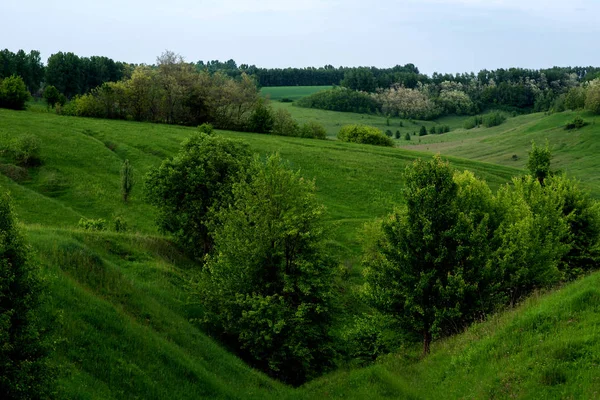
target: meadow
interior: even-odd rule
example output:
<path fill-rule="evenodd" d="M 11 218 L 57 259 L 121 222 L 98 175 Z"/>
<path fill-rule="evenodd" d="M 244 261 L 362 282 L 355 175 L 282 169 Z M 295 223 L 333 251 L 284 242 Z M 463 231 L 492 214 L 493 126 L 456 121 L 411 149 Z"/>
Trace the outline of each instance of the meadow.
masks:
<path fill-rule="evenodd" d="M 515 398 L 595 398 L 600 390 L 599 355 L 600 275 L 595 274 L 550 293 L 538 293 L 521 305 L 473 326 L 463 334 L 434 343 L 430 357 L 421 361 L 419 345 L 382 358 L 373 367 L 341 369 L 294 390 L 251 369 L 190 322 L 198 306 L 189 300 L 188 283 L 194 278 L 194 264 L 154 226 L 155 210 L 143 202 L 142 187 L 144 173 L 178 151 L 180 143 L 196 129 L 154 124 L 58 116 L 40 108 L 35 112 L 0 111 L 0 143 L 31 133 L 40 139 L 43 164 L 28 170 L 26 175 L 8 177 L 7 160 L 0 158 L 0 187 L 10 190 L 19 217 L 50 290 L 45 310 L 55 321 L 57 335 L 53 362 L 60 371 L 58 399 L 183 398 Z M 532 138 L 542 145 L 547 137 L 559 167 L 576 176 L 598 196 L 594 138 L 599 126 L 595 123 L 572 133 L 561 128 L 575 113 L 552 114 L 534 114 L 512 118 L 499 127 L 462 131 L 462 118 L 449 118 L 427 124 L 449 124 L 455 132 L 444 134 L 395 141 L 405 148 L 385 148 L 337 142 L 225 131 L 218 133 L 247 142 L 253 151 L 262 155 L 277 152 L 305 177 L 316 181 L 319 200 L 326 205 L 332 228 L 329 243 L 350 274 L 347 288 L 361 282 L 359 262 L 363 223 L 385 215 L 403 202 L 402 172 L 414 159 L 442 152 L 457 170 L 469 169 L 496 189 L 514 176 L 521 175 Z M 321 118 L 332 137 L 342 124 L 359 121 L 388 130 L 385 117 L 308 110 L 273 101 L 274 107 L 287 107 L 297 120 Z M 117 216 L 125 219 L 130 227 L 127 233 L 82 231 L 76 227 L 80 218 L 104 218 L 110 222 Z M 118 173 L 124 159 L 129 159 L 135 169 L 136 184 L 128 204 L 121 202 Z M 421 126 L 408 121 L 391 120 L 392 131 Z M 586 120 L 595 121 L 594 117 L 582 113 Z"/>
<path fill-rule="evenodd" d="M 269 98 L 274 101 L 279 101 L 282 99 L 286 99 L 294 101 L 324 89 L 330 89 L 330 86 L 282 86 L 280 87 L 265 87 L 261 88 L 261 95 Z"/>

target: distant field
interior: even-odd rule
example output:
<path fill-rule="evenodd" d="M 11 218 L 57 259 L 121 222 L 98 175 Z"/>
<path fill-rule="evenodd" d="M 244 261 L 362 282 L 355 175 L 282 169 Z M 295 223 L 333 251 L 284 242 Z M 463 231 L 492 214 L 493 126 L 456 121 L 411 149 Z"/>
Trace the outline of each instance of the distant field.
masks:
<path fill-rule="evenodd" d="M 404 148 L 472 159 L 524 169 L 533 140 L 540 146 L 544 146 L 547 140 L 553 155 L 552 167 L 566 172 L 582 181 L 595 197 L 600 197 L 600 130 L 600 117 L 586 112 L 573 112 L 569 111 L 547 115 L 543 113 L 530 114 L 511 118 L 501 125 L 493 128 L 477 128 L 470 130 L 461 129 L 442 135 L 430 135 L 422 137 L 420 143 L 414 141 L 408 142 L 402 141 L 396 142 Z M 578 130 L 567 131 L 563 127 L 576 116 L 580 116 L 590 124 Z M 448 124 L 456 123 L 462 125 L 462 120 L 450 116 Z"/>
<path fill-rule="evenodd" d="M 288 110 L 296 120 L 300 122 L 315 121 L 323 125 L 327 132 L 329 137 L 335 138 L 341 126 L 348 124 L 363 124 L 377 127 L 383 131 L 389 130 L 395 135 L 396 130 L 400 132 L 401 136 L 397 143 L 404 143 L 404 137 L 405 133 L 409 133 L 412 140 L 418 142 L 418 136 L 411 136 L 418 132 L 422 124 L 428 128 L 439 123 L 432 121 L 414 121 L 398 118 L 390 118 L 388 126 L 386 116 L 321 110 L 294 106 L 294 103 L 290 103 L 272 102 L 271 105 L 275 108 L 283 108 Z M 463 119 L 457 119 L 443 123 L 449 125 L 452 129 L 462 127 Z"/>
<path fill-rule="evenodd" d="M 278 101 L 285 98 L 295 101 L 301 98 L 312 94 L 319 91 L 332 88 L 330 86 L 284 86 L 280 87 L 265 87 L 261 88 L 261 94 L 266 97 L 268 95 L 272 101 Z"/>

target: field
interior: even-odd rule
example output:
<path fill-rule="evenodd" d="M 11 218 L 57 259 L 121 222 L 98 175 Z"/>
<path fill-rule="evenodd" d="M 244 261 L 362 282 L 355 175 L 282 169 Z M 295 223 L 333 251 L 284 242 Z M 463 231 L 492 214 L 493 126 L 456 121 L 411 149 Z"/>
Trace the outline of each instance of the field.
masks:
<path fill-rule="evenodd" d="M 470 328 L 466 333 L 433 344 L 431 357 L 420 361 L 418 346 L 384 358 L 371 367 L 337 371 L 293 390 L 249 368 L 188 321 L 195 315 L 195 305 L 190 303 L 187 283 L 193 278 L 193 263 L 154 228 L 154 211 L 141 197 L 144 173 L 178 151 L 179 145 L 195 128 L 57 116 L 39 109 L 37 113 L 0 110 L 0 144 L 30 133 L 41 139 L 43 165 L 13 176 L 0 157 L 0 186 L 11 191 L 17 213 L 50 289 L 46 312 L 56 318 L 56 351 L 53 362 L 60 370 L 58 399 L 277 398 L 597 398 L 600 391 L 600 313 L 600 275 L 595 274 L 553 292 L 532 297 L 525 304 Z M 437 121 L 457 129 L 449 134 L 413 138 L 412 142 L 396 141 L 407 148 L 383 148 L 346 143 L 223 131 L 218 133 L 245 141 L 260 155 L 277 152 L 305 177 L 316 180 L 319 200 L 325 204 L 333 229 L 329 243 L 351 274 L 349 285 L 360 283 L 360 236 L 363 223 L 385 215 L 402 202 L 402 173 L 412 160 L 439 152 L 448 157 L 456 169 L 470 169 L 496 188 L 522 172 L 531 139 L 542 145 L 547 137 L 559 167 L 573 173 L 599 197 L 594 137 L 598 132 L 598 123 L 570 133 L 561 128 L 574 113 L 547 115 L 539 114 L 517 117 L 496 128 L 462 131 L 462 118 Z M 368 124 L 386 128 L 386 118 L 297 108 L 288 103 L 272 102 L 276 107 L 288 107 L 297 119 L 321 118 L 332 137 L 340 125 L 366 119 Z M 129 233 L 89 233 L 76 228 L 80 218 L 103 218 L 110 222 L 119 215 L 129 224 Z M 126 157 L 135 168 L 136 182 L 129 205 L 122 204 L 119 189 L 119 168 Z M 409 130 L 421 125 L 392 119 L 390 129 Z M 583 114 L 592 123 L 597 119 Z"/>
<path fill-rule="evenodd" d="M 274 101 L 278 101 L 285 98 L 294 101 L 306 96 L 310 95 L 316 92 L 321 90 L 330 89 L 332 86 L 284 86 L 280 87 L 265 87 L 261 88 L 261 94 L 266 97 L 267 96 Z"/>

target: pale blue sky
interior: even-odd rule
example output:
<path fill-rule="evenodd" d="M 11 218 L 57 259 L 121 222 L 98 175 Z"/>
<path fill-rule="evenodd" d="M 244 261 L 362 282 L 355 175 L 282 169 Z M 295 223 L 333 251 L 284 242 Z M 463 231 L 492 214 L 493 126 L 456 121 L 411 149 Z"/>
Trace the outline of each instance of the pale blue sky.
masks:
<path fill-rule="evenodd" d="M 71 51 L 81 56 L 102 55 L 121 61 L 151 64 L 166 48 L 180 54 L 188 61 L 220 59 L 266 67 L 341 65 L 347 66 L 370 65 L 382 67 L 413 62 L 422 72 L 466 72 L 516 66 L 530 68 L 541 68 L 555 66 L 600 65 L 600 0 L 422 0 L 390 1 L 242 0 L 200 1 L 186 0 L 112 0 L 96 1 L 0 0 L 0 48 L 40 50 L 44 62 L 50 54 L 60 51 Z"/>

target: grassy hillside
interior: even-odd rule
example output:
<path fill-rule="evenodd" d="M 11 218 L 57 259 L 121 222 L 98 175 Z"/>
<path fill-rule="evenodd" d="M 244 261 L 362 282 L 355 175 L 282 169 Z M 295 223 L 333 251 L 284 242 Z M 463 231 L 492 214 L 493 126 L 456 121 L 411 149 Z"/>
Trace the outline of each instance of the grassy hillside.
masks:
<path fill-rule="evenodd" d="M 14 181 L 0 174 L 0 184 L 9 188 L 16 200 L 16 211 L 24 223 L 64 228 L 75 227 L 81 217 L 112 219 L 117 216 L 123 217 L 134 231 L 149 234 L 157 234 L 153 219 L 154 210 L 144 203 L 142 196 L 142 178 L 150 167 L 159 165 L 163 159 L 177 152 L 182 141 L 194 132 L 194 128 L 59 116 L 52 114 L 0 110 L 0 140 L 7 141 L 12 137 L 29 134 L 37 135 L 41 142 L 43 165 L 29 170 L 29 176 Z M 424 154 L 397 149 L 379 148 L 338 142 L 280 137 L 248 133 L 222 132 L 226 136 L 243 139 L 259 154 L 278 152 L 307 178 L 316 180 L 319 198 L 327 207 L 329 216 L 335 224 L 332 242 L 341 255 L 352 259 L 358 252 L 358 234 L 363 223 L 391 212 L 394 205 L 402 201 L 401 176 L 407 164 Z M 505 182 L 512 176 L 521 173 L 517 169 L 453 158 L 453 164 L 460 169 L 471 169 L 495 187 Z M 122 204 L 119 190 L 121 165 L 125 158 L 130 160 L 135 170 L 138 183 L 133 190 L 129 204 Z"/>
<path fill-rule="evenodd" d="M 598 155 L 600 148 L 600 117 L 586 112 L 569 112 L 547 115 L 540 113 L 520 116 L 508 119 L 504 124 L 491 128 L 477 128 L 470 130 L 461 129 L 442 135 L 429 135 L 421 138 L 421 142 L 398 142 L 403 148 L 434 152 L 488 162 L 500 165 L 524 168 L 532 140 L 542 147 L 547 140 L 554 156 L 552 163 L 554 168 L 563 170 L 579 179 L 596 197 L 600 197 L 600 177 L 597 173 L 600 167 L 600 159 Z M 577 116 L 581 117 L 590 124 L 578 130 L 567 131 L 563 127 Z M 456 121 L 456 117 L 449 120 Z"/>
<path fill-rule="evenodd" d="M 47 314 L 56 317 L 57 340 L 54 361 L 60 370 L 59 399 L 277 398 L 465 398 L 556 397 L 593 398 L 600 393 L 598 329 L 600 325 L 600 275 L 594 275 L 545 297 L 533 298 L 518 309 L 471 328 L 466 334 L 434 344 L 431 357 L 419 362 L 419 348 L 411 348 L 367 368 L 333 373 L 295 390 L 282 385 L 247 367 L 189 322 L 198 307 L 189 304 L 188 284 L 193 277 L 193 263 L 156 231 L 153 220 L 154 210 L 143 203 L 141 181 L 147 170 L 178 150 L 180 142 L 194 132 L 193 128 L 56 116 L 50 113 L 0 111 L 0 145 L 25 134 L 37 135 L 41 142 L 43 164 L 20 175 L 11 174 L 8 157 L 0 157 L 0 187 L 11 190 L 17 211 L 49 287 Z M 243 139 L 260 155 L 277 151 L 306 177 L 316 179 L 319 199 L 326 205 L 334 227 L 330 243 L 352 271 L 353 282 L 360 280 L 356 264 L 362 223 L 385 214 L 402 201 L 402 170 L 417 157 L 430 157 L 430 153 L 343 143 L 245 133 L 221 132 L 225 136 Z M 517 168 L 458 158 L 450 158 L 456 169 L 470 169 L 496 187 L 522 171 Z M 113 219 L 116 215 L 125 218 L 130 228 L 128 233 L 86 232 L 76 229 L 80 217 Z M 125 157 L 132 161 L 138 181 L 128 205 L 122 204 L 119 191 L 119 170 Z M 445 139 L 443 134 L 426 140 Z"/>
<path fill-rule="evenodd" d="M 306 384 L 301 393 L 303 398 L 400 398 L 423 399 L 503 399 L 516 398 L 539 399 L 569 398 L 576 399 L 598 399 L 600 395 L 600 274 L 594 274 L 545 296 L 534 296 L 516 309 L 493 317 L 490 321 L 472 326 L 467 332 L 434 344 L 430 357 L 420 362 L 417 349 L 409 349 L 403 354 L 391 355 L 374 366 L 362 369 L 335 373 Z"/>
<path fill-rule="evenodd" d="M 272 100 L 277 101 L 286 98 L 294 101 L 319 91 L 332 88 L 330 86 L 284 86 L 280 87 L 265 87 L 261 88 L 261 95 L 267 96 Z"/>

